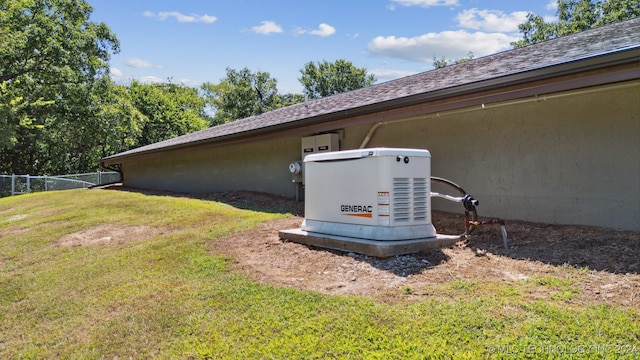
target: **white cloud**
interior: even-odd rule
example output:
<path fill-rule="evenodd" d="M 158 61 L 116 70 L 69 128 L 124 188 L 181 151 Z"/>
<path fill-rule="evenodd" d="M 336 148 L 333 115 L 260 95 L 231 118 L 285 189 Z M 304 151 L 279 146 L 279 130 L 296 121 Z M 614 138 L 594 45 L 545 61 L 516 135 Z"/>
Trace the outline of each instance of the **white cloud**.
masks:
<path fill-rule="evenodd" d="M 186 15 L 179 12 L 173 11 L 165 11 L 156 13 L 151 11 L 145 11 L 142 16 L 155 18 L 159 20 L 164 21 L 170 18 L 174 18 L 180 23 L 213 23 L 217 21 L 217 17 L 208 15 L 206 14 L 202 15 L 194 14 Z"/>
<path fill-rule="evenodd" d="M 456 18 L 460 27 L 469 29 L 493 32 L 518 32 L 518 25 L 526 21 L 527 11 L 519 11 L 508 14 L 498 10 L 481 10 L 474 8 L 473 9 L 465 10 L 459 13 Z"/>
<path fill-rule="evenodd" d="M 256 32 L 254 33 L 264 34 L 279 33 L 283 32 L 282 27 L 276 23 L 272 21 L 262 21 L 260 26 L 256 26 L 252 27 L 252 31 Z"/>
<path fill-rule="evenodd" d="M 125 77 L 123 71 L 115 67 L 110 67 L 109 70 L 109 75 L 112 81 L 116 82 L 120 82 L 125 80 Z"/>
<path fill-rule="evenodd" d="M 309 34 L 323 37 L 327 37 L 332 35 L 336 32 L 335 28 L 325 23 L 320 23 L 318 29 L 310 31 L 309 30 Z"/>
<path fill-rule="evenodd" d="M 454 6 L 458 5 L 458 0 L 392 0 L 393 3 L 403 6 L 407 7 L 412 6 L 428 7 L 439 6 Z"/>
<path fill-rule="evenodd" d="M 123 72 L 119 69 L 114 67 L 110 67 L 109 71 L 110 75 L 114 78 L 120 78 L 123 76 Z"/>
<path fill-rule="evenodd" d="M 479 57 L 491 54 L 511 48 L 510 43 L 519 40 L 519 37 L 498 33 L 470 32 L 461 29 L 458 31 L 446 31 L 439 33 L 429 33 L 413 38 L 389 36 L 379 36 L 373 39 L 368 45 L 369 52 L 375 55 L 401 59 L 418 62 L 432 63 L 434 57 L 439 58 L 444 57 L 448 59 L 465 58 L 471 51 L 475 57 Z"/>
<path fill-rule="evenodd" d="M 298 27 L 294 29 L 294 33 L 298 35 L 302 35 L 307 34 L 319 36 L 323 37 L 327 37 L 333 35 L 336 31 L 334 27 L 325 23 L 320 23 L 317 30 L 309 30 Z"/>
<path fill-rule="evenodd" d="M 552 11 L 557 11 L 557 0 L 552 0 L 546 5 L 546 9 Z"/>
<path fill-rule="evenodd" d="M 130 58 L 128 59 L 127 59 L 126 63 L 128 66 L 140 69 L 143 68 L 162 68 L 162 66 L 160 65 L 155 65 L 148 61 L 143 59 L 137 58 Z"/>

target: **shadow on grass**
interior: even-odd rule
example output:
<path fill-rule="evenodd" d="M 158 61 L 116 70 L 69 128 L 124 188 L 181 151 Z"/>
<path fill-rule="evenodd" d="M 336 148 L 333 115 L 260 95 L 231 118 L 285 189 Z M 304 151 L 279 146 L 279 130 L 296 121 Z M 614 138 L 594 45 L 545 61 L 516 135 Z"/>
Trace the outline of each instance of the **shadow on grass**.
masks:
<path fill-rule="evenodd" d="M 505 223 L 508 234 L 508 248 L 505 249 L 499 225 L 490 225 L 477 228 L 464 242 L 464 246 L 479 254 L 490 253 L 511 258 L 517 260 L 536 261 L 555 266 L 571 267 L 620 274 L 640 274 L 640 232 L 618 231 L 604 228 L 588 226 L 554 225 L 512 220 Z M 326 250 L 338 254 L 354 257 L 360 261 L 364 261 L 379 269 L 385 270 L 401 277 L 421 273 L 425 270 L 449 262 L 449 257 L 440 249 L 411 254 L 394 256 L 386 258 L 378 258 L 332 250 Z M 439 234 L 457 235 L 464 231 L 464 215 L 437 211 L 433 211 L 432 220 L 436 229 Z"/>
<path fill-rule="evenodd" d="M 506 226 L 509 236 L 508 249 L 504 248 L 499 226 L 495 225 L 477 228 L 466 241 L 466 246 L 477 252 L 486 252 L 519 260 L 537 261 L 556 266 L 568 266 L 620 274 L 640 274 L 640 232 L 620 231 L 603 228 L 587 226 L 554 225 L 511 220 L 506 220 Z M 105 188 L 126 191 L 130 191 L 153 195 L 186 197 L 220 202 L 242 209 L 273 213 L 288 213 L 298 216 L 304 217 L 304 202 L 268 194 L 247 191 L 194 194 L 144 190 L 112 185 Z M 358 254 L 324 249 L 343 256 L 350 256 L 369 263 L 376 268 L 387 270 L 402 277 L 415 274 L 448 261 L 448 257 L 440 250 L 435 250 L 406 255 L 401 255 L 384 258 L 370 257 Z M 464 219 L 462 215 L 438 211 L 433 211 L 432 220 L 437 232 L 443 234 L 459 234 L 464 230 Z"/>
<path fill-rule="evenodd" d="M 213 192 L 211 193 L 186 193 L 166 191 L 141 189 L 132 187 L 124 186 L 120 184 L 113 184 L 105 187 L 97 187 L 97 189 L 105 189 L 139 193 L 154 196 L 167 196 L 205 200 L 223 203 L 233 207 L 245 210 L 282 214 L 287 213 L 298 216 L 304 216 L 304 203 L 299 201 L 265 193 L 248 191 Z"/>
<path fill-rule="evenodd" d="M 506 226 L 509 234 L 509 246 L 506 250 L 502 244 L 499 229 L 480 229 L 469 238 L 468 246 L 475 249 L 513 258 L 513 259 L 538 261 L 557 266 L 567 266 L 607 272 L 618 274 L 640 274 L 640 232 L 620 231 L 598 227 L 542 224 L 519 221 L 508 221 Z"/>
<path fill-rule="evenodd" d="M 499 225 L 490 225 L 477 228 L 465 242 L 465 246 L 478 254 L 489 253 L 518 260 L 543 262 L 550 265 L 600 271 L 616 274 L 640 274 L 640 232 L 622 231 L 590 226 L 555 225 L 512 220 L 505 223 L 508 234 L 508 248 L 505 249 Z M 378 268 L 387 270 L 401 276 L 420 273 L 424 270 L 447 262 L 450 258 L 440 250 L 434 250 L 413 254 L 403 255 L 382 259 L 363 259 Z M 449 234 L 461 234 L 464 230 L 464 215 L 433 211 L 432 220 L 438 233 Z"/>
<path fill-rule="evenodd" d="M 632 273 L 636 274 L 640 273 L 640 232 L 622 231 L 590 226 L 558 225 L 509 220 L 505 223 L 508 234 L 508 249 L 504 247 L 499 225 L 490 225 L 477 228 L 466 241 L 466 246 L 477 252 L 486 252 L 519 260 L 537 261 L 556 266 L 568 266 L 620 274 Z M 433 222 L 440 233 L 441 228 L 445 231 L 463 231 L 464 216 L 436 211 L 433 214 Z"/>

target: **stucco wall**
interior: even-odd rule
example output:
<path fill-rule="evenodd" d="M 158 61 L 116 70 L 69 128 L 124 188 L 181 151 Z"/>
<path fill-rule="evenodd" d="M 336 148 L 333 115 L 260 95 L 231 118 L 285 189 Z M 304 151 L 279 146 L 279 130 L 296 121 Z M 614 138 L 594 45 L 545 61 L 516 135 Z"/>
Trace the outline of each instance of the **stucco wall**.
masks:
<path fill-rule="evenodd" d="M 367 146 L 426 148 L 432 154 L 432 175 L 448 178 L 458 183 L 480 200 L 479 214 L 486 216 L 554 223 L 593 225 L 640 231 L 640 83 L 636 81 L 631 87 L 604 87 L 599 90 L 512 104 L 426 116 L 420 119 L 393 123 L 379 127 Z M 190 192 L 241 190 L 263 191 L 293 198 L 296 190 L 287 169 L 289 163 L 300 158 L 300 136 L 251 143 L 168 152 L 164 155 L 124 162 L 125 183 L 135 187 Z M 372 125 L 360 125 L 341 129 L 341 150 L 358 148 Z M 461 211 L 461 206 L 434 199 L 434 208 Z"/>
<path fill-rule="evenodd" d="M 453 113 L 409 122 L 401 122 L 380 127 L 368 146 L 402 146 L 430 149 L 432 157 L 432 175 L 448 178 L 458 183 L 480 200 L 479 213 L 488 216 L 554 223 L 585 224 L 640 231 L 640 83 L 636 82 L 634 86 L 621 88 L 604 88 L 600 91 L 590 92 L 492 108 L 488 106 L 483 110 Z M 461 205 L 451 208 L 445 200 L 434 199 L 434 208 L 461 209 Z M 356 131 L 361 139 L 369 127 L 347 131 L 347 139 L 352 139 Z M 356 141 L 344 145 L 358 146 Z"/>
<path fill-rule="evenodd" d="M 300 138 L 288 138 L 268 141 L 200 149 L 192 149 L 168 152 L 162 156 L 156 156 L 123 163 L 125 185 L 148 189 L 168 190 L 191 193 L 237 190 L 250 190 L 271 193 L 293 198 L 295 197 L 295 186 L 292 182 L 288 167 L 290 162 L 300 157 Z"/>

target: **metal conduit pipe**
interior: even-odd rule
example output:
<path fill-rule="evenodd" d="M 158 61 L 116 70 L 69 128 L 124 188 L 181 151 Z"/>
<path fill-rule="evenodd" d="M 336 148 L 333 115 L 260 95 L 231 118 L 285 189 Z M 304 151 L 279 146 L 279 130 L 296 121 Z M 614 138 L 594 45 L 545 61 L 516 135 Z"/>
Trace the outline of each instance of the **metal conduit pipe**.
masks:
<path fill-rule="evenodd" d="M 359 148 L 360 149 L 361 149 L 365 148 L 368 144 L 370 140 L 380 126 L 385 125 L 388 123 L 386 122 L 378 122 L 373 125 L 367 133 L 364 139 Z"/>
<path fill-rule="evenodd" d="M 429 118 L 438 118 L 442 116 L 446 116 L 470 112 L 479 111 L 513 105 L 530 103 L 531 102 L 544 102 L 550 100 L 573 96 L 596 93 L 605 90 L 609 90 L 631 88 L 637 87 L 640 81 L 636 80 L 632 80 L 621 83 L 599 86 L 585 89 L 564 91 L 563 92 L 543 95 L 536 95 L 528 98 L 504 101 L 492 103 L 483 103 L 479 105 L 472 106 L 465 108 L 451 110 L 433 113 L 417 116 L 401 119 L 379 122 L 375 123 L 369 130 L 360 146 L 360 149 L 366 147 L 375 133 L 382 125 L 386 125 Z"/>

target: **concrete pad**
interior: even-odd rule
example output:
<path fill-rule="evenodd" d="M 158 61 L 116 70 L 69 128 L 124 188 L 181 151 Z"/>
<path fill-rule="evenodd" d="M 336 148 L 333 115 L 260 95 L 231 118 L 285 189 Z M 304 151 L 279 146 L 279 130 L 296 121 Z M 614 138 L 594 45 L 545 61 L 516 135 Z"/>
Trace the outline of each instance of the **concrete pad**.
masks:
<path fill-rule="evenodd" d="M 309 232 L 299 229 L 279 230 L 279 237 L 284 240 L 303 244 L 313 246 L 363 254 L 376 257 L 385 257 L 413 253 L 425 250 L 430 250 L 450 246 L 462 239 L 462 236 L 437 234 L 435 237 L 405 240 L 384 241 L 380 240 L 372 240 Z"/>

